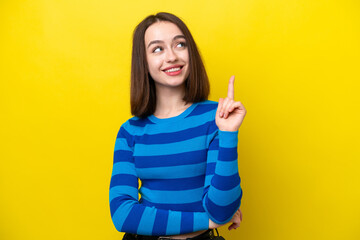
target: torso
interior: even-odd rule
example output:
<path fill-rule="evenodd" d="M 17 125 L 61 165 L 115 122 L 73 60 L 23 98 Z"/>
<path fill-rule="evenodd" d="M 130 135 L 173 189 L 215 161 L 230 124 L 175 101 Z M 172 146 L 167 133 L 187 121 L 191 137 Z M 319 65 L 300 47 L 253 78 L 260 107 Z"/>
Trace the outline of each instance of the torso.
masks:
<path fill-rule="evenodd" d="M 177 116 L 165 119 L 161 119 L 153 115 L 145 119 L 132 118 L 127 123 L 125 127 L 131 134 L 129 140 L 130 146 L 133 150 L 133 159 L 136 173 L 134 173 L 141 181 L 141 186 L 139 190 L 141 197 L 139 201 L 143 206 L 175 211 L 169 214 L 169 219 L 175 220 L 176 224 L 183 219 L 189 218 L 194 220 L 193 224 L 186 220 L 185 226 L 188 232 L 190 224 L 194 226 L 199 223 L 196 221 L 205 211 L 203 207 L 202 198 L 204 192 L 204 188 L 207 165 L 207 155 L 210 141 L 217 132 L 214 117 L 216 111 L 217 103 L 210 101 L 200 103 L 194 104 Z M 176 239 L 182 239 L 191 238 L 201 234 L 207 231 L 207 229 L 199 231 L 176 235 L 165 235 L 169 237 Z M 183 217 L 180 212 L 187 212 Z M 196 211 L 200 215 L 195 215 Z M 204 227 L 204 221 L 201 226 Z M 163 230 L 160 234 L 164 234 Z"/>

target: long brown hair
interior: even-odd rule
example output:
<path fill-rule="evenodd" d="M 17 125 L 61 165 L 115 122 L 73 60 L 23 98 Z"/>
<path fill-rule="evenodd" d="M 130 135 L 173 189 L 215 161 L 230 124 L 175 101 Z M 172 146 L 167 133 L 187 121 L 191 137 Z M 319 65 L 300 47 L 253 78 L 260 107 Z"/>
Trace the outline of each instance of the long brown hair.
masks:
<path fill-rule="evenodd" d="M 131 71 L 131 111 L 132 115 L 143 118 L 153 114 L 155 112 L 156 104 L 156 93 L 154 81 L 149 73 L 144 40 L 145 32 L 149 26 L 157 22 L 166 21 L 173 23 L 182 31 L 186 39 L 189 53 L 189 76 L 186 80 L 185 85 L 185 94 L 183 99 L 186 103 L 193 102 L 199 102 L 207 99 L 209 94 L 210 88 L 208 77 L 203 63 L 195 42 L 189 30 L 183 21 L 176 16 L 172 14 L 164 12 L 160 12 L 155 15 L 150 15 L 137 25 L 133 34 L 132 60 Z"/>

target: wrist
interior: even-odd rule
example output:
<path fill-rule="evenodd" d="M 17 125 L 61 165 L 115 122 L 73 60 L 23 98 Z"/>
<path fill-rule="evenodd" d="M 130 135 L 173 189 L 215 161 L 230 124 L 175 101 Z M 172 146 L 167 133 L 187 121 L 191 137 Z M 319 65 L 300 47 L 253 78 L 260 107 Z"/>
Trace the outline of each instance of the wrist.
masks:
<path fill-rule="evenodd" d="M 229 128 L 223 127 L 218 129 L 221 131 L 226 132 L 236 132 L 239 130 L 235 128 Z"/>
<path fill-rule="evenodd" d="M 210 218 L 209 220 L 209 229 L 213 229 L 216 228 L 215 224 Z"/>
<path fill-rule="evenodd" d="M 209 229 L 213 229 L 221 227 L 223 225 L 225 224 L 218 224 L 214 222 L 210 219 L 209 220 Z"/>

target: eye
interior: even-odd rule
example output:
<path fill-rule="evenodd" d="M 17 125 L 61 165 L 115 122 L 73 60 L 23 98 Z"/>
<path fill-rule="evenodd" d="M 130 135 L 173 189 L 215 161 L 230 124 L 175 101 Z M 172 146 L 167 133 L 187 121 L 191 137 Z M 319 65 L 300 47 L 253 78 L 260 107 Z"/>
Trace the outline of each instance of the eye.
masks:
<path fill-rule="evenodd" d="M 163 49 L 159 46 L 158 46 L 154 48 L 152 52 L 155 53 L 157 53 L 161 51 Z"/>
<path fill-rule="evenodd" d="M 179 42 L 178 44 L 177 42 L 177 47 L 182 47 L 182 48 L 186 47 L 186 43 L 184 42 Z"/>

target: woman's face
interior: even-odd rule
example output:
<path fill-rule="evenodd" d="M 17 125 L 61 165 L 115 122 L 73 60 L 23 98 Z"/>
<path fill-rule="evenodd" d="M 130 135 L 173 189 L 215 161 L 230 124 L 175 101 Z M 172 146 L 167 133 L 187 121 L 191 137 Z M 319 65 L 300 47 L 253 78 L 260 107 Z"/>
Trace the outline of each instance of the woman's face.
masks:
<path fill-rule="evenodd" d="M 173 87 L 171 88 L 182 86 L 189 75 L 189 54 L 187 44 L 185 37 L 179 28 L 173 23 L 165 21 L 153 23 L 146 31 L 144 39 L 149 72 L 157 87 Z"/>

